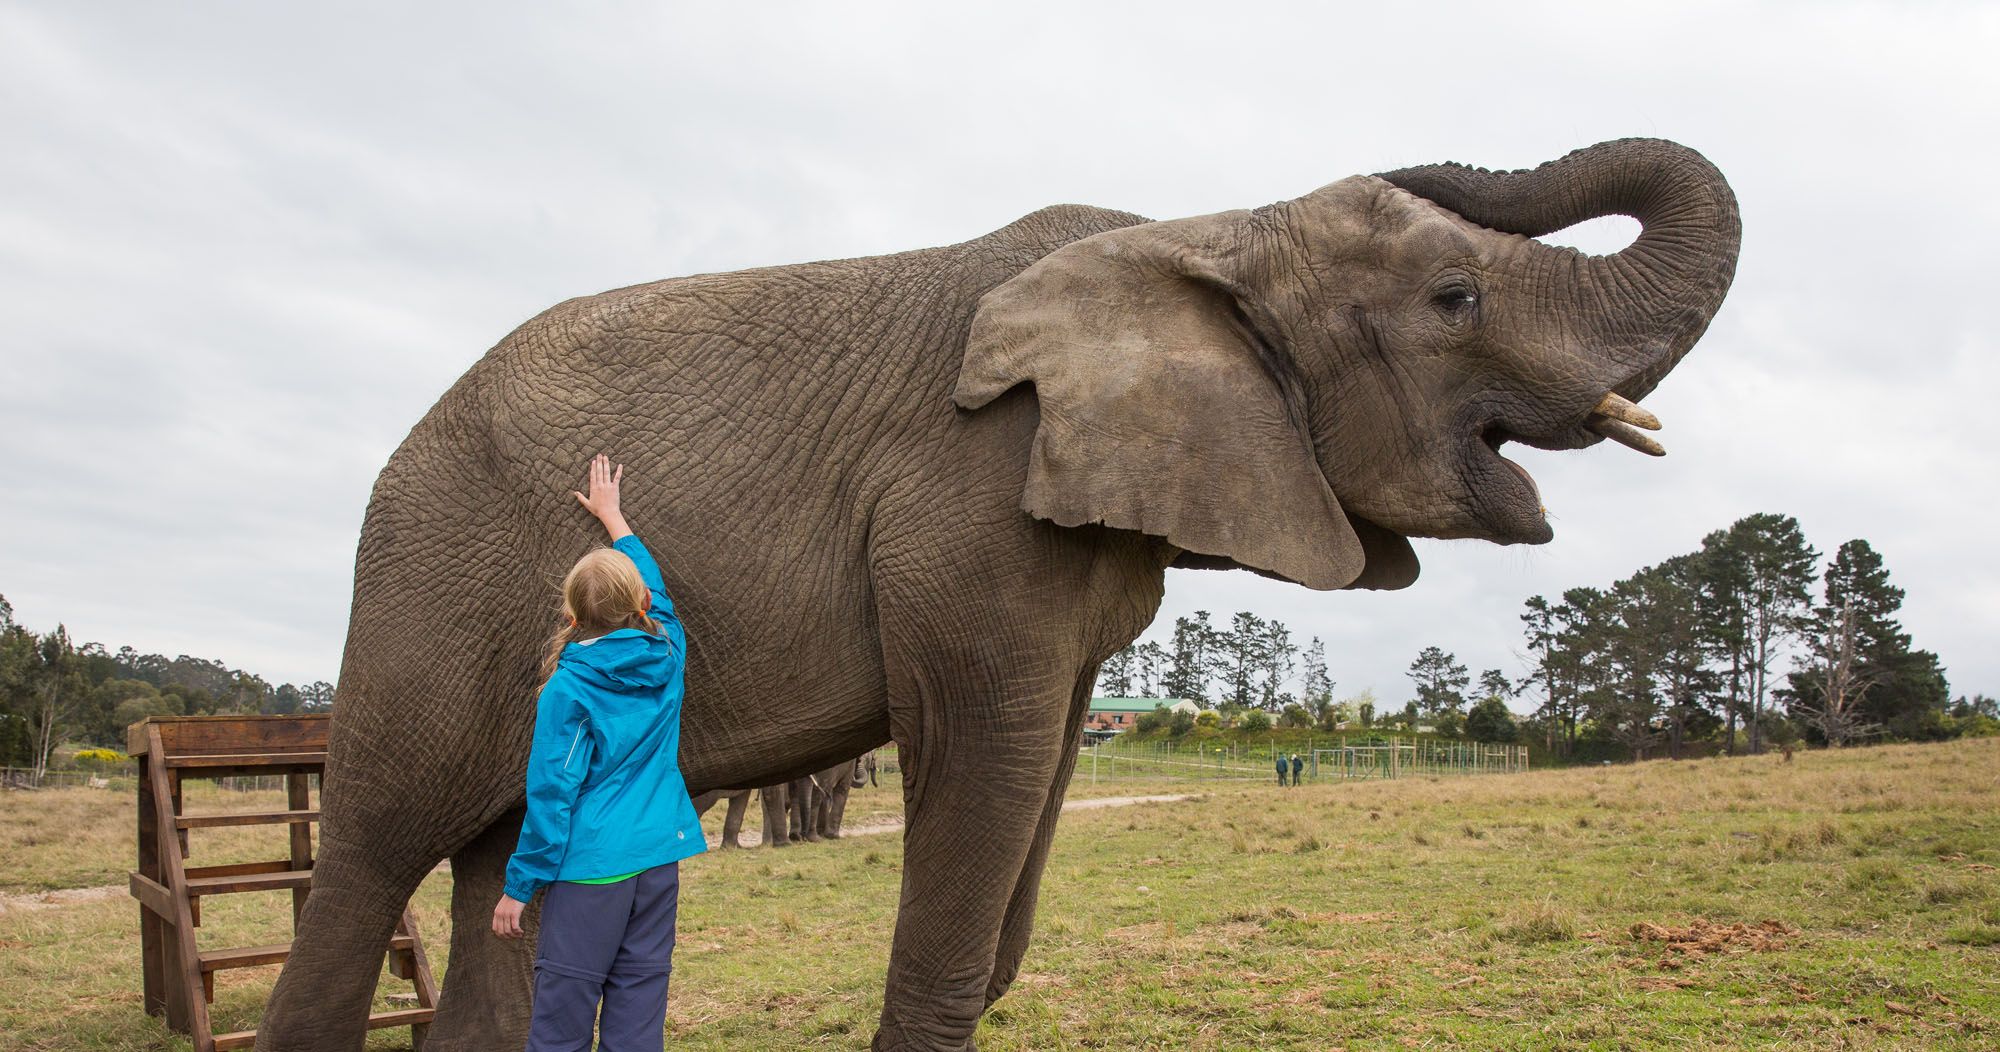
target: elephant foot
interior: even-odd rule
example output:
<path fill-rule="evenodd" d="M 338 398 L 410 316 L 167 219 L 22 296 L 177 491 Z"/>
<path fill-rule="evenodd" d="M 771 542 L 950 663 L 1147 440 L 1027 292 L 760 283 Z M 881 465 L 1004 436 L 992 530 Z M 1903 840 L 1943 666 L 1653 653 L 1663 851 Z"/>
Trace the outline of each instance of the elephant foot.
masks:
<path fill-rule="evenodd" d="M 731 839 L 722 839 L 719 845 L 719 850 L 741 849 L 741 845 L 737 840 Z"/>

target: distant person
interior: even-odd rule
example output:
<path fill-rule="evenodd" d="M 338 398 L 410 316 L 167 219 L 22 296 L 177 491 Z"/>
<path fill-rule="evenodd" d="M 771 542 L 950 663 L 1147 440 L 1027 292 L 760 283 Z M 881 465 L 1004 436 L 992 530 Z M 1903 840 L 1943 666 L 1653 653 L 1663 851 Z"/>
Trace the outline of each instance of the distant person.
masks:
<path fill-rule="evenodd" d="M 1290 762 L 1292 779 L 1292 785 L 1295 787 L 1301 784 L 1301 778 L 1304 765 L 1303 759 L 1297 754 L 1292 754 Z"/>
<path fill-rule="evenodd" d="M 587 494 L 574 495 L 604 526 L 612 546 L 585 553 L 561 582 L 563 620 L 547 652 L 526 776 L 526 812 L 491 926 L 503 938 L 522 938 L 521 913 L 539 890 L 543 895 L 527 1052 L 589 1048 L 595 1027 L 605 1047 L 634 1052 L 661 1049 L 679 897 L 678 861 L 706 850 L 705 841 L 677 763 L 686 639 L 656 562 L 623 519 L 618 498 L 622 470 L 600 454 L 590 464 Z"/>
<path fill-rule="evenodd" d="M 1277 783 L 1279 787 L 1285 787 L 1287 783 L 1287 774 L 1289 766 L 1284 754 L 1274 754 Z"/>

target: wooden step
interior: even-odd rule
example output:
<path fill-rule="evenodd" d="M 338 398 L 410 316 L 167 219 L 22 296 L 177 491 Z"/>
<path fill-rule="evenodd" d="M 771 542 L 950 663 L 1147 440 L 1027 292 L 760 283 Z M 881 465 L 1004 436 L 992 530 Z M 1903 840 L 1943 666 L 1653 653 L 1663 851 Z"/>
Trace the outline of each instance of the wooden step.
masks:
<path fill-rule="evenodd" d="M 277 752 L 247 752 L 171 755 L 165 759 L 165 766 L 170 769 L 213 768 L 279 767 L 324 766 L 327 755 L 325 751 L 281 751 Z"/>
<path fill-rule="evenodd" d="M 311 886 L 312 870 L 307 869 L 270 872 L 230 873 L 197 876 L 191 875 L 186 879 L 187 892 L 192 897 L 220 894 L 228 894 L 306 888 Z"/>
<path fill-rule="evenodd" d="M 261 946 L 205 950 L 198 953 L 201 970 L 207 972 L 284 963 L 291 944 L 272 944 Z M 395 934 L 388 943 L 389 950 L 406 950 L 414 946 L 415 940 L 407 935 Z"/>
<path fill-rule="evenodd" d="M 284 811 L 224 813 L 177 816 L 175 824 L 178 829 L 289 823 L 293 824 L 316 822 L 320 817 L 319 810 L 284 810 Z"/>
<path fill-rule="evenodd" d="M 428 1024 L 434 1020 L 435 1010 L 428 1007 L 373 1013 L 367 1020 L 367 1028 L 372 1030 L 404 1026 Z M 218 1051 L 253 1047 L 257 1033 L 255 1029 L 215 1035 L 214 1046 Z"/>

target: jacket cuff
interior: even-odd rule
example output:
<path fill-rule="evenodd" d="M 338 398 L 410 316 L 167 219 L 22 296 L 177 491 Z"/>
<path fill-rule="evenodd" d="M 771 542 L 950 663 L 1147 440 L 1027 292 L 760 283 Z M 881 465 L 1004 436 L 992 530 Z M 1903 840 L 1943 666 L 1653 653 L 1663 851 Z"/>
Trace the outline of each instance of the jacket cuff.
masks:
<path fill-rule="evenodd" d="M 503 891 L 506 896 L 522 903 L 531 903 L 535 892 L 541 887 L 541 882 L 520 882 L 510 879 L 505 883 Z"/>

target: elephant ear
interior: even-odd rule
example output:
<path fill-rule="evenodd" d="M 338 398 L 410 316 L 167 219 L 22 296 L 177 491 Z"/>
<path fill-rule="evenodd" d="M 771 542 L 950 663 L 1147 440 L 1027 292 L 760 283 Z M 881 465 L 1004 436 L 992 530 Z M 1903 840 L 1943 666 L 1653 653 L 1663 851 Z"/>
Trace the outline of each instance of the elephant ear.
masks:
<path fill-rule="evenodd" d="M 1096 523 L 1160 537 L 1187 552 L 1218 558 L 1318 589 L 1346 588 L 1364 574 L 1365 551 L 1319 468 L 1294 392 L 1287 392 L 1290 359 L 1271 342 L 1280 338 L 1246 288 L 1241 258 L 1230 246 L 1253 219 L 1247 211 L 1121 228 L 1079 240 L 1053 252 L 983 297 L 972 324 L 954 398 L 962 409 L 977 409 L 1023 381 L 1034 384 L 1040 415 L 1021 506 L 1031 515 L 1068 527 Z"/>

